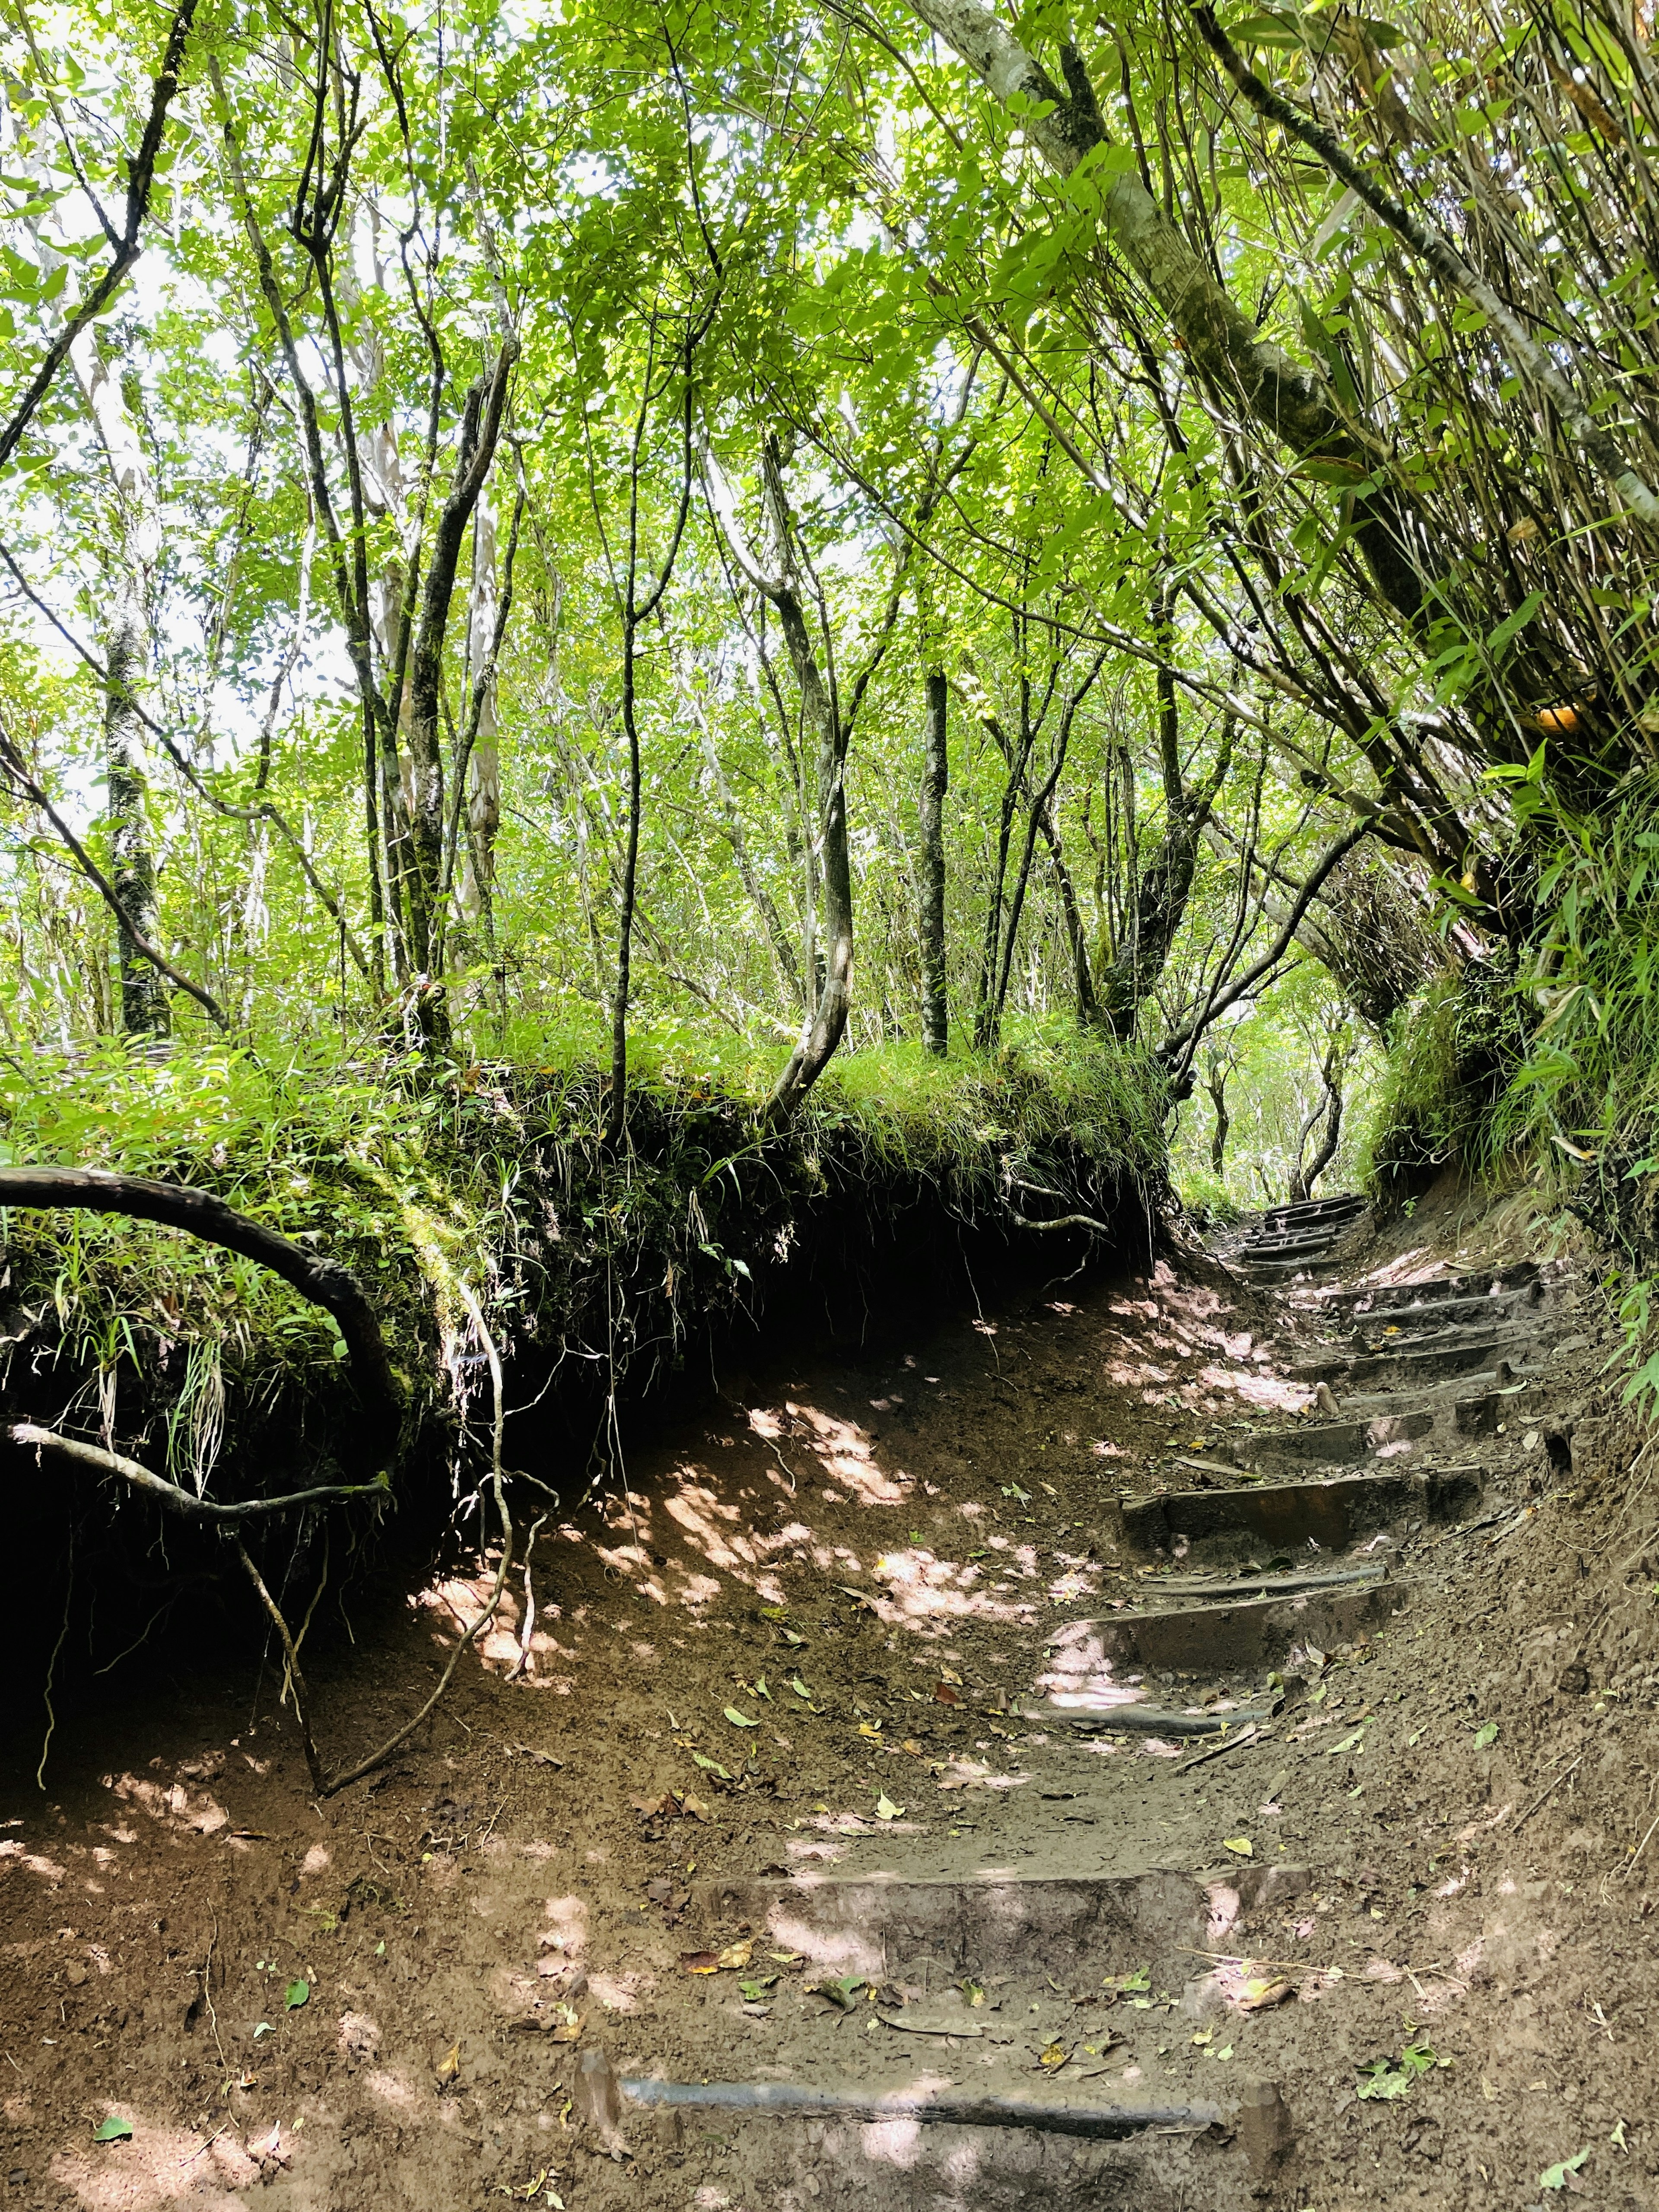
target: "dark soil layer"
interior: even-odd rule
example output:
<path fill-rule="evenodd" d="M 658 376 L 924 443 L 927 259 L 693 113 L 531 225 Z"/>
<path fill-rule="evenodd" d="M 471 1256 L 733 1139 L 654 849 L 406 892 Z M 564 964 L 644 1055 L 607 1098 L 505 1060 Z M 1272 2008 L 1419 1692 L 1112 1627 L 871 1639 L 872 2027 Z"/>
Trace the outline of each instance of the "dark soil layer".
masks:
<path fill-rule="evenodd" d="M 538 1540 L 529 1668 L 518 1681 L 523 1589 L 424 1735 L 392 1771 L 319 1806 L 270 1675 L 175 1673 L 60 1722 L 38 1792 L 42 1715 L 32 1699 L 12 1711 L 0 1855 L 7 1968 L 0 1996 L 6 2203 L 127 2212 L 261 2195 L 274 2208 L 482 2204 L 509 2191 L 534 2203 L 754 2212 L 838 2191 L 834 2164 L 801 2178 L 789 2123 L 625 2119 L 626 2151 L 596 2128 L 589 2057 L 679 2080 L 864 2081 L 1233 2102 L 1245 2081 L 1279 2085 L 1294 2139 L 1239 2172 L 1229 2201 L 1338 2212 L 1401 2204 L 1513 2207 L 1565 2201 L 1540 2179 L 1565 2160 L 1589 2203 L 1649 2205 L 1659 2163 L 1651 2084 L 1659 1639 L 1647 1466 L 1608 1411 L 1597 1321 L 1586 1305 L 1526 1418 L 1473 1443 L 1486 1496 L 1468 1522 L 1399 1528 L 1385 1623 L 1279 1669 L 1293 1698 L 1258 1741 L 1084 1735 L 1024 1717 L 1055 1628 L 1084 1614 L 1130 1619 L 1180 1560 L 1131 1555 L 1116 1501 L 1193 1485 L 1172 1456 L 1300 1422 L 1315 1393 L 1288 1373 L 1330 1319 L 1304 1286 L 1265 1303 L 1159 1266 L 1152 1280 L 1057 1288 L 1019 1307 L 884 1334 L 861 1356 L 725 1376 L 715 1412 L 637 1454 L 628 1486 Z M 925 1962 L 892 1984 L 854 1927 L 838 1963 L 780 1938 L 744 1899 L 803 1870 L 933 1880 L 1123 1877 L 1138 1900 L 1114 1933 L 1061 1964 L 1023 1955 Z M 313 1679 L 320 1724 L 333 1751 L 371 1741 L 422 1694 L 486 1577 L 424 1587 L 373 1619 Z M 1160 1701 L 1212 1712 L 1263 1690 L 1264 1668 L 1159 1692 Z M 1426 1235 L 1417 1249 L 1361 1252 L 1354 1265 L 1431 1275 L 1446 1263 Z M 1408 2049 L 1427 2054 L 1397 2097 L 1361 2094 Z M 1198 1878 L 1212 1917 L 1186 1935 L 1178 1900 Z M 933 2008 L 958 2008 L 933 2040 L 895 2029 Z M 1152 2184 L 1082 2201 L 1172 2205 Z M 921 2183 L 893 2202 L 977 2203 Z M 743 1965 L 686 1966 L 732 1946 Z M 112 2114 L 131 2138 L 94 2141 Z"/>

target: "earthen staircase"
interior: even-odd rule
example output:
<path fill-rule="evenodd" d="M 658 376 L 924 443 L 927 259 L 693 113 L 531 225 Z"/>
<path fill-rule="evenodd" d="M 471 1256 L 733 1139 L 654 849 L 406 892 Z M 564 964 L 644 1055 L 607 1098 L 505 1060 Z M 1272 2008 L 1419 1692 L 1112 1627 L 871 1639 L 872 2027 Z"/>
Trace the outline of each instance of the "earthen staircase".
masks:
<path fill-rule="evenodd" d="M 1323 1340 L 1291 1373 L 1315 1395 L 1305 1413 L 1235 1431 L 1164 1464 L 1173 1486 L 1120 1498 L 1102 1539 L 1122 1573 L 1111 1608 L 1063 1620 L 1031 1662 L 1030 1696 L 970 1725 L 1020 1785 L 977 1793 L 973 1869 L 946 1814 L 869 1837 L 879 1863 L 848 1871 L 773 1873 L 705 1888 L 695 1907 L 709 1942 L 754 1941 L 857 1991 L 826 2069 L 756 2069 L 718 2011 L 679 2021 L 674 2044 L 702 2037 L 696 2069 L 585 2052 L 576 2100 L 593 2137 L 617 2151 L 646 2141 L 685 2181 L 678 2201 L 802 2212 L 814 2203 L 963 2212 L 1034 2203 L 1201 2212 L 1292 2195 L 1301 2124 L 1295 2084 L 1213 2064 L 1185 2031 L 1127 2070 L 1118 2029 L 1179 2006 L 1204 1960 L 1240 1945 L 1310 1881 L 1307 1870 L 1279 1863 L 1206 1865 L 1148 1838 L 1181 1826 L 1180 1778 L 1206 1759 L 1290 1751 L 1291 1711 L 1341 1656 L 1392 1632 L 1411 1605 L 1415 1562 L 1437 1535 L 1491 1510 L 1485 1447 L 1523 1420 L 1547 1431 L 1552 1350 L 1569 1328 L 1566 1285 L 1529 1264 L 1359 1291 L 1320 1285 L 1370 1232 L 1363 1201 L 1346 1197 L 1272 1210 L 1216 1241 L 1234 1275 L 1276 1292 L 1293 1285 Z M 1066 1809 L 1034 1829 L 1032 1799 Z M 1180 1757 L 1135 1757 L 1149 1736 Z"/>

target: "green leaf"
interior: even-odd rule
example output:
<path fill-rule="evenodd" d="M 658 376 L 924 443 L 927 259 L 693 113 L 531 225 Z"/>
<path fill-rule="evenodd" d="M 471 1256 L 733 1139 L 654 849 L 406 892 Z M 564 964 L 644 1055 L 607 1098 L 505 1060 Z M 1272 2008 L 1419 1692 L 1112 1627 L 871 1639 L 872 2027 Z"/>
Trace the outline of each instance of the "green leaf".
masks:
<path fill-rule="evenodd" d="M 714 1774 L 722 1779 L 729 1782 L 732 1778 L 728 1771 L 721 1764 L 694 1750 L 692 1753 L 695 1763 L 702 1770 Z"/>
<path fill-rule="evenodd" d="M 312 1993 L 310 1983 L 302 1978 L 296 1978 L 287 1984 L 284 1994 L 285 2008 L 290 2011 L 303 2008 L 309 2001 Z"/>
<path fill-rule="evenodd" d="M 745 1729 L 755 1729 L 761 1725 L 758 1722 L 747 1717 L 733 1706 L 728 1706 L 724 1711 L 724 1716 L 729 1723 L 737 1727 Z"/>
<path fill-rule="evenodd" d="M 1560 2191 L 1565 2187 L 1568 2175 L 1580 2172 L 1590 2155 L 1590 2147 L 1587 2146 L 1573 2156 L 1547 2168 L 1538 2178 L 1538 2185 L 1546 2190 Z"/>
<path fill-rule="evenodd" d="M 123 2118 L 112 2114 L 101 2123 L 95 2131 L 93 2138 L 95 2142 L 105 2143 L 131 2139 L 134 2133 L 132 2123 Z"/>
<path fill-rule="evenodd" d="M 1232 27 L 1228 34 L 1235 44 L 1253 45 L 1288 51 L 1300 50 L 1305 43 L 1301 32 L 1284 18 L 1272 14 L 1261 13 L 1246 17 Z"/>
<path fill-rule="evenodd" d="M 1544 602 L 1544 592 L 1535 590 L 1528 595 L 1515 612 L 1494 628 L 1486 640 L 1488 650 L 1495 656 L 1502 653 L 1520 631 L 1530 623 Z"/>
<path fill-rule="evenodd" d="M 1474 1746 L 1477 1750 L 1487 1748 L 1497 1741 L 1499 1732 L 1499 1723 L 1489 1721 L 1482 1724 L 1476 1731 L 1474 1739 Z"/>

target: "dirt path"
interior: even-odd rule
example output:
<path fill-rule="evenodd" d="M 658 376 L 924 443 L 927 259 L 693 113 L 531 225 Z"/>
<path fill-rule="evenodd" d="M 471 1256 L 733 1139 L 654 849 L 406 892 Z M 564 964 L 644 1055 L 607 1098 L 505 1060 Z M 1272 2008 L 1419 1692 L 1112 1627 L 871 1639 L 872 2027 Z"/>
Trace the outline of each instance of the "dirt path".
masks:
<path fill-rule="evenodd" d="M 1344 2207 L 1653 2203 L 1650 1919 L 1654 1607 L 1595 1489 L 1600 1350 L 1564 1270 L 1462 1267 L 1429 1243 L 1391 1255 L 1342 1209 L 1255 1224 L 1228 1262 L 1261 1289 L 1158 1276 L 951 1325 L 847 1364 L 729 1381 L 711 1425 L 635 1462 L 629 1496 L 544 1531 L 534 1557 L 537 1620 L 520 1680 L 522 1595 L 422 1743 L 386 1777 L 314 1806 L 289 1724 L 243 1680 L 149 1685 L 144 1701 L 59 1729 L 43 1800 L 23 1759 L 4 1785 L 2 2203 L 131 2212 L 261 2191 L 273 2209 L 532 2203 L 793 2212 L 830 2196 L 866 2206 Z M 483 1583 L 429 1589 L 313 1690 L 331 1735 L 368 1741 L 438 1662 Z"/>

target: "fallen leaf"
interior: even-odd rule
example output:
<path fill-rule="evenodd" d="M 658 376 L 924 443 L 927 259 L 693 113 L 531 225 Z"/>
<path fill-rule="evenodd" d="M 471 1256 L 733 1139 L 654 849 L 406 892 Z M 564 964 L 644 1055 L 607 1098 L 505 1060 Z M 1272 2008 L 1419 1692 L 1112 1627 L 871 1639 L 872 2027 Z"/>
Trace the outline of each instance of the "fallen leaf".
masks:
<path fill-rule="evenodd" d="M 820 1982 L 811 1986 L 805 1993 L 821 1995 L 843 2011 L 852 2010 L 859 1994 L 866 1985 L 864 1978 L 849 1976 Z"/>
<path fill-rule="evenodd" d="M 757 1608 L 758 1617 L 771 1621 L 781 1621 L 786 1617 L 787 1607 L 781 1605 L 763 1605 Z"/>
<path fill-rule="evenodd" d="M 750 1937 L 723 1948 L 717 1955 L 717 1965 L 721 1970 L 732 1971 L 741 1970 L 750 1963 L 755 1948 L 755 1939 Z"/>
<path fill-rule="evenodd" d="M 692 1754 L 695 1763 L 703 1771 L 711 1772 L 729 1782 L 731 1778 L 729 1772 L 720 1763 L 694 1751 Z"/>
<path fill-rule="evenodd" d="M 1295 1994 L 1295 1985 L 1287 1979 L 1281 1978 L 1247 1980 L 1243 1985 L 1239 2000 L 1241 2010 L 1249 2013 L 1272 2008 L 1287 2001 Z"/>
<path fill-rule="evenodd" d="M 1057 2041 L 1051 2041 L 1040 2053 L 1037 2063 L 1042 2068 L 1052 2070 L 1063 2067 L 1070 2061 L 1070 2050 Z"/>
<path fill-rule="evenodd" d="M 687 1815 L 705 1823 L 712 1822 L 714 1816 L 710 1808 L 702 1801 L 688 1791 L 681 1800 L 682 1811 Z"/>
<path fill-rule="evenodd" d="M 302 1978 L 296 1978 L 287 1984 L 285 1991 L 285 2007 L 291 2011 L 303 2008 L 308 2002 L 312 1994 L 310 1983 Z"/>
<path fill-rule="evenodd" d="M 134 2133 L 132 2124 L 125 2118 L 112 2115 L 104 2120 L 94 2132 L 93 2140 L 96 2142 L 105 2143 L 131 2139 Z"/>
<path fill-rule="evenodd" d="M 1577 2173 L 1586 2163 L 1590 2154 L 1590 2147 L 1587 2146 L 1575 2155 L 1546 2169 L 1538 2178 L 1538 2186 L 1548 2190 L 1558 2191 L 1568 2187 L 1568 2177 Z"/>
<path fill-rule="evenodd" d="M 708 1949 L 680 1954 L 680 1963 L 684 1971 L 694 1974 L 712 1974 L 719 1971 L 720 1961 L 717 1954 Z"/>
<path fill-rule="evenodd" d="M 556 2043 L 574 2044 L 580 2039 L 581 2020 L 574 2008 L 568 2004 L 557 2003 L 552 2007 L 553 2022 L 550 2031 L 550 2039 Z"/>
<path fill-rule="evenodd" d="M 873 1723 L 865 1721 L 860 1723 L 858 1731 L 860 1736 L 869 1739 L 879 1739 L 882 1733 L 882 1723 L 878 1722 Z"/>
<path fill-rule="evenodd" d="M 1499 1726 L 1498 1723 L 1490 1721 L 1482 1724 L 1477 1730 L 1474 1737 L 1474 1747 L 1478 1750 L 1486 1748 L 1497 1741 L 1499 1734 Z"/>
<path fill-rule="evenodd" d="M 733 1726 L 744 1729 L 753 1729 L 760 1726 L 758 1722 L 747 1717 L 732 1705 L 724 1709 L 724 1717 Z"/>
<path fill-rule="evenodd" d="M 939 1669 L 939 1679 L 943 1683 L 958 1688 L 963 1686 L 963 1679 L 959 1673 L 951 1668 L 944 1667 Z"/>
<path fill-rule="evenodd" d="M 1253 1843 L 1246 1837 L 1239 1836 L 1223 1839 L 1224 1848 L 1234 1855 L 1244 1857 L 1254 1856 Z"/>
<path fill-rule="evenodd" d="M 439 2061 L 436 2070 L 440 2081 L 453 2081 L 458 2076 L 460 2064 L 460 2045 L 458 2039 Z"/>
<path fill-rule="evenodd" d="M 810 1701 L 812 1693 L 798 1675 L 792 1679 L 789 1686 L 797 1695 L 804 1699 Z"/>
<path fill-rule="evenodd" d="M 878 1797 L 875 1810 L 875 1815 L 878 1820 L 888 1821 L 902 1815 L 905 1808 L 902 1806 L 894 1803 L 883 1793 Z"/>
<path fill-rule="evenodd" d="M 738 1987 L 740 1995 L 747 2003 L 758 2004 L 763 2000 L 766 1991 L 776 1984 L 780 1978 L 775 1973 L 761 1977 L 739 1980 Z"/>
<path fill-rule="evenodd" d="M 933 1692 L 933 1701 L 944 1705 L 957 1706 L 962 1703 L 957 1689 L 942 1679 L 935 1683 Z"/>
<path fill-rule="evenodd" d="M 672 1796 L 666 1791 L 654 1797 L 641 1795 L 631 1797 L 629 1801 L 632 1808 L 647 1817 L 669 1817 L 677 1810 Z"/>

